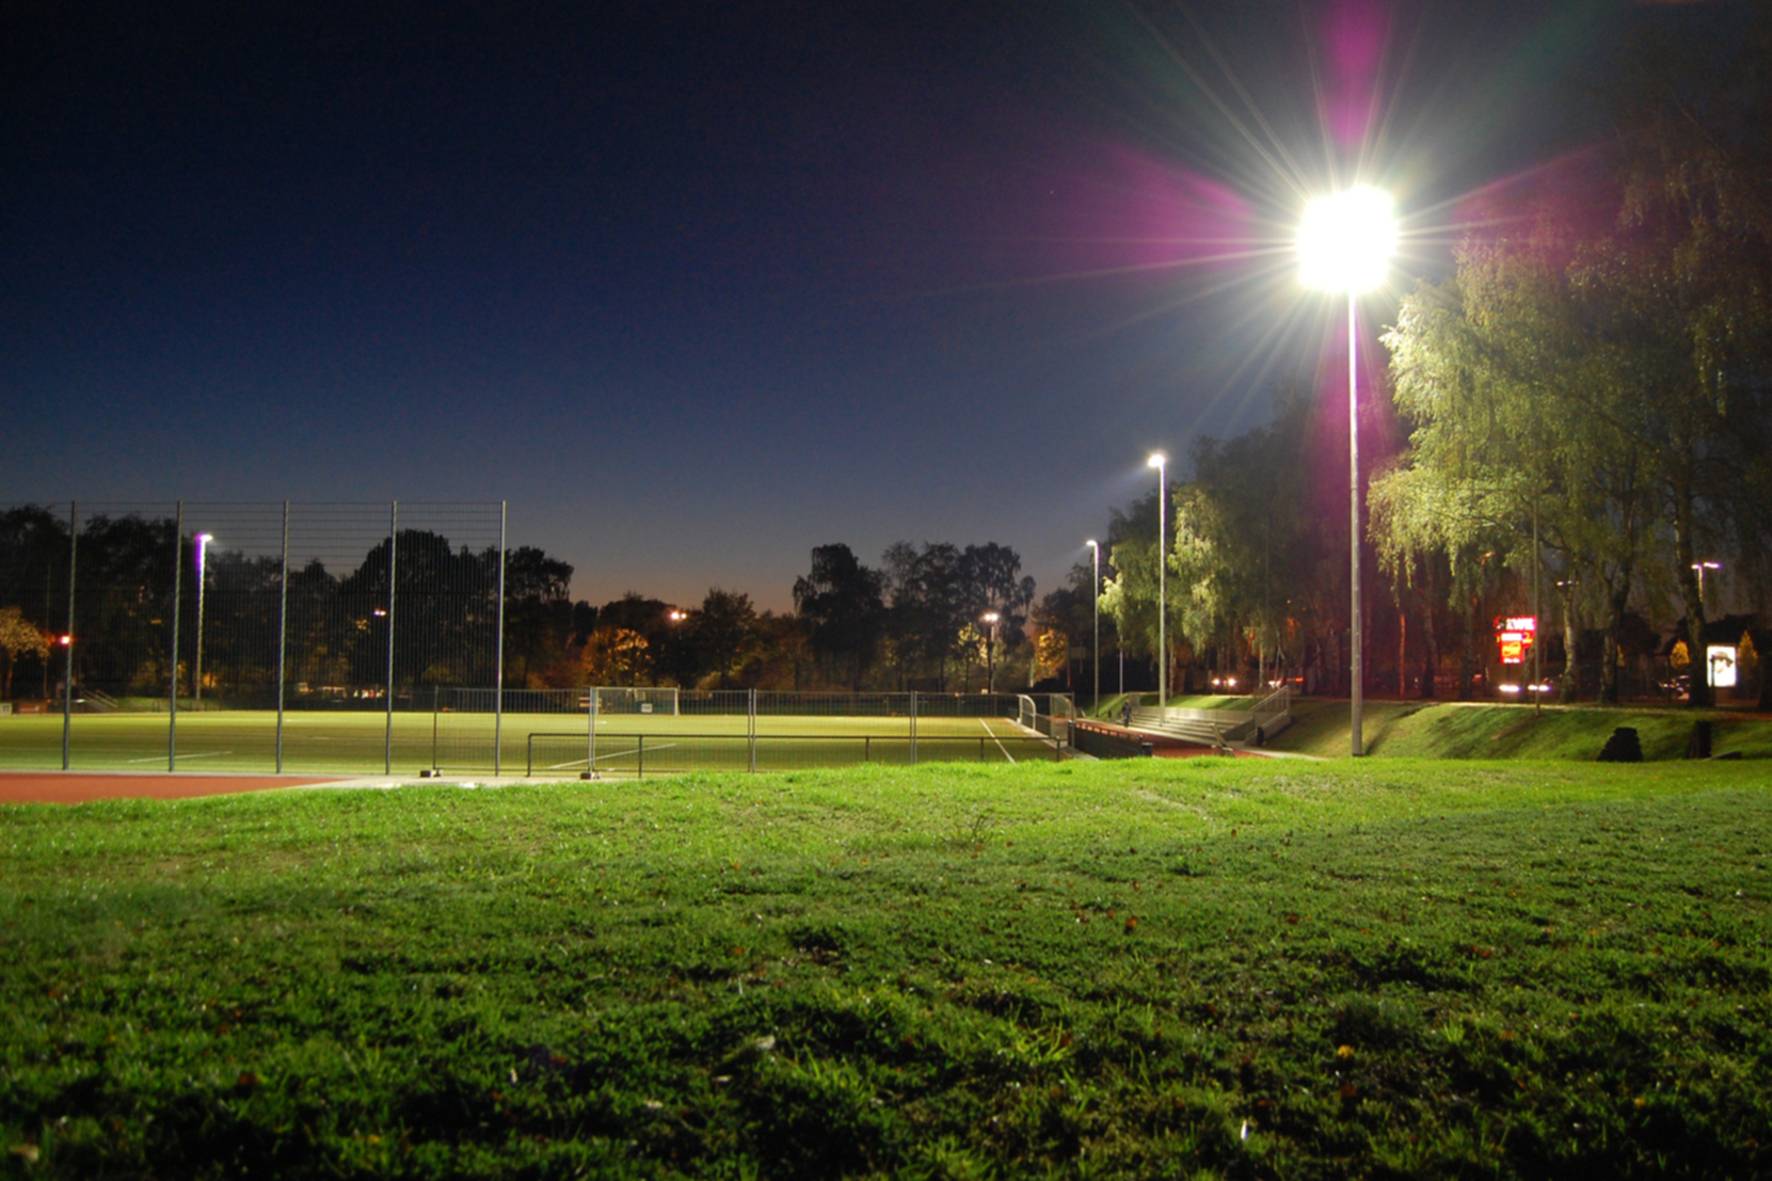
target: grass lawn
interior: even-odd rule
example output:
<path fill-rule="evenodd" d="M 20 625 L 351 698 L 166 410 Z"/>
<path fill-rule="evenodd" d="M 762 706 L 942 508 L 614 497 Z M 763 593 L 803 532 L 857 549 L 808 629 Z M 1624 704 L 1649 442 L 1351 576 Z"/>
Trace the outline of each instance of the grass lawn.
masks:
<path fill-rule="evenodd" d="M 1772 764 L 1202 760 L 863 769 L 495 789 L 309 790 L 185 801 L 3 809 L 0 823 L 0 1167 L 14 1176 L 400 1175 L 991 1176 L 1037 1172 L 1106 1176 L 1748 1176 L 1772 1173 Z"/>
<path fill-rule="evenodd" d="M 1625 725 L 1637 729 L 1646 760 L 1682 759 L 1695 719 L 1712 720 L 1714 754 L 1734 752 L 1749 758 L 1772 758 L 1772 719 L 1740 711 L 1659 707 L 1545 706 L 1538 712 L 1529 704 L 1406 702 L 1379 700 L 1364 703 L 1362 728 L 1369 755 L 1373 757 L 1595 759 L 1614 729 Z M 1349 753 L 1349 703 L 1345 700 L 1306 699 L 1293 702 L 1293 724 L 1270 743 L 1274 748 L 1333 757 Z"/>

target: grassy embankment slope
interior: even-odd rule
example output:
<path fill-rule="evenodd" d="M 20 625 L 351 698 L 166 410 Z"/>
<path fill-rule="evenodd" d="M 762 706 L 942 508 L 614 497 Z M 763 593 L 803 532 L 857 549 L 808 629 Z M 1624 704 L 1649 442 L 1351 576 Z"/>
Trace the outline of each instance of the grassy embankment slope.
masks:
<path fill-rule="evenodd" d="M 0 1168 L 21 1176 L 286 1174 L 459 1176 L 564 1173 L 979 1176 L 1049 1170 L 1107 1175 L 1763 1175 L 1772 1169 L 1772 886 L 1772 764 L 1758 761 L 1625 767 L 1538 762 L 1202 760 L 1002 767 L 923 767 L 500 789 L 296 793 L 0 811 Z"/>
<path fill-rule="evenodd" d="M 1365 703 L 1362 730 L 1370 755 L 1380 757 L 1445 758 L 1513 758 L 1594 760 L 1615 728 L 1625 726 L 1637 729 L 1646 760 L 1682 759 L 1695 719 L 1704 718 L 1713 721 L 1713 754 L 1738 753 L 1745 758 L 1772 758 L 1772 720 L 1738 711 L 1584 706 L 1546 706 L 1538 713 L 1529 705 L 1377 701 Z M 1273 741 L 1273 748 L 1327 756 L 1348 754 L 1349 708 L 1345 700 L 1306 699 L 1295 703 L 1293 725 Z"/>

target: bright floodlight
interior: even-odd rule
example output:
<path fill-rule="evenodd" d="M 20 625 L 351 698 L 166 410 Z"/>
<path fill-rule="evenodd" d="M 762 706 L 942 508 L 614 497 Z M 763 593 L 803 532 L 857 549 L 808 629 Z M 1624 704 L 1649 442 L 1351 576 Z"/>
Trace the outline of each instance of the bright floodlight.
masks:
<path fill-rule="evenodd" d="M 1167 462 L 1167 457 L 1165 453 L 1160 451 L 1156 451 L 1151 453 L 1147 460 L 1147 467 L 1161 469 Z"/>
<path fill-rule="evenodd" d="M 1395 250 L 1397 233 L 1393 215 L 1393 202 L 1388 194 L 1367 186 L 1359 186 L 1309 202 L 1296 236 L 1301 282 L 1310 289 L 1354 293 L 1372 290 L 1385 282 L 1389 261 Z"/>

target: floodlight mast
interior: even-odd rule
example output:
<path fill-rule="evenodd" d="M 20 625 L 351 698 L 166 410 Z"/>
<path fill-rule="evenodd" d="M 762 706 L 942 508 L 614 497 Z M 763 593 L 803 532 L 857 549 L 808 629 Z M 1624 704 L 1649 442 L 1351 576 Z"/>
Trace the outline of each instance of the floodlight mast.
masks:
<path fill-rule="evenodd" d="M 990 630 L 987 651 L 987 694 L 994 695 L 994 651 L 997 635 L 997 625 L 1000 619 L 999 612 L 992 610 L 984 613 L 981 617 L 981 621 L 989 625 Z"/>
<path fill-rule="evenodd" d="M 1099 627 L 1100 561 L 1100 547 L 1098 541 L 1092 538 L 1085 543 L 1092 553 L 1092 573 L 1091 594 L 1093 626 L 1092 639 L 1093 667 L 1093 685 L 1091 703 L 1091 710 L 1098 708 L 1100 687 L 1100 631 Z"/>
<path fill-rule="evenodd" d="M 1301 283 L 1310 289 L 1347 294 L 1349 439 L 1351 754 L 1362 756 L 1363 677 L 1359 537 L 1360 512 L 1357 413 L 1357 296 L 1384 284 L 1397 237 L 1390 196 L 1370 186 L 1356 186 L 1308 203 L 1299 227 L 1297 241 Z"/>
<path fill-rule="evenodd" d="M 205 574 L 207 545 L 214 540 L 212 533 L 204 532 L 196 535 L 197 551 L 197 589 L 195 654 L 193 664 L 193 708 L 200 706 L 201 697 L 205 591 L 206 583 Z"/>
<path fill-rule="evenodd" d="M 1161 709 L 1167 705 L 1166 590 L 1166 504 L 1167 498 L 1166 471 L 1167 455 L 1161 451 L 1155 451 L 1147 458 L 1147 466 L 1158 471 L 1158 508 L 1159 512 L 1157 558 L 1159 581 L 1158 705 Z"/>

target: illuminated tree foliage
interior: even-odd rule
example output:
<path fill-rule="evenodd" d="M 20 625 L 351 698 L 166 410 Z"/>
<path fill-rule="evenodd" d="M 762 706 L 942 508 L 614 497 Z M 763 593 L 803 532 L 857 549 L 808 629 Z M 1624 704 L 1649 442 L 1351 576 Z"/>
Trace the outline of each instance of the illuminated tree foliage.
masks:
<path fill-rule="evenodd" d="M 593 629 L 581 651 L 580 666 L 584 682 L 592 685 L 629 686 L 647 683 L 651 665 L 648 641 L 638 632 L 626 627 L 607 626 Z"/>
<path fill-rule="evenodd" d="M 1387 336 L 1394 398 L 1411 431 L 1409 454 L 1372 486 L 1372 536 L 1387 571 L 1402 579 L 1428 559 L 1446 563 L 1454 600 L 1481 595 L 1492 555 L 1520 572 L 1546 557 L 1567 600 L 1565 647 L 1574 651 L 1577 609 L 1597 610 L 1605 625 L 1602 696 L 1618 698 L 1617 657 L 1633 602 L 1655 608 L 1671 593 L 1683 610 L 1687 645 L 1702 646 L 1705 610 L 1694 565 L 1733 545 L 1732 558 L 1764 585 L 1772 483 L 1767 457 L 1772 356 L 1772 213 L 1768 210 L 1767 85 L 1751 47 L 1767 45 L 1768 18 L 1761 14 L 1740 58 L 1708 46 L 1660 42 L 1631 75 L 1616 153 L 1616 215 L 1598 230 L 1579 228 L 1529 208 L 1501 209 L 1490 221 L 1508 228 L 1472 234 L 1456 252 L 1456 276 L 1410 294 Z M 1703 678 L 1694 678 L 1692 703 L 1708 704 Z"/>
<path fill-rule="evenodd" d="M 14 672 L 21 656 L 31 656 L 42 662 L 47 658 L 50 648 L 49 637 L 26 619 L 18 607 L 2 607 L 0 611 L 0 699 L 10 699 Z"/>

